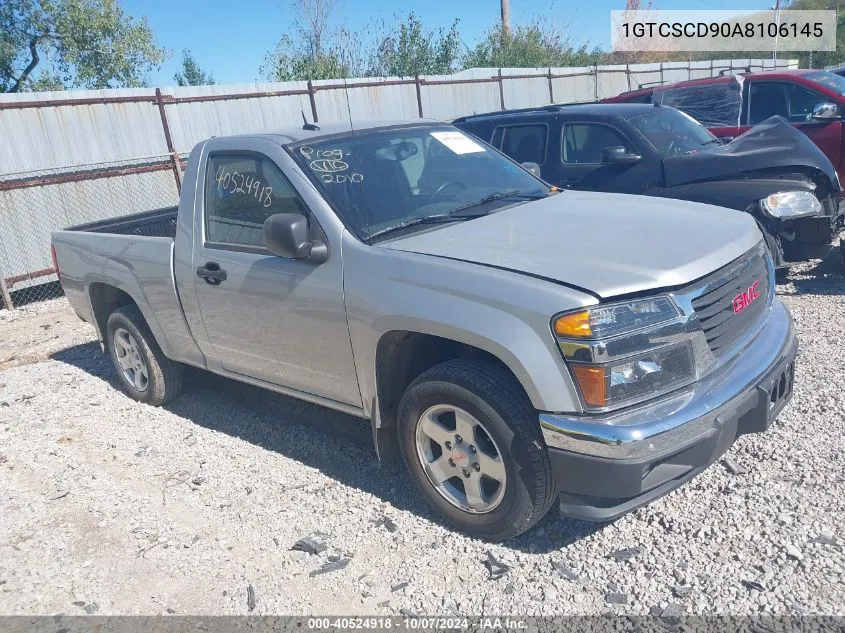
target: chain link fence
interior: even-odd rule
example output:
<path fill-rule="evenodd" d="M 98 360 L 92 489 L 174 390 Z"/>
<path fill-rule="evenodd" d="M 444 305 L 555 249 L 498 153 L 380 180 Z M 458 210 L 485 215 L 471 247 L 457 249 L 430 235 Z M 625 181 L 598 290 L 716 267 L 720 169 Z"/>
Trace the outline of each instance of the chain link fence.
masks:
<path fill-rule="evenodd" d="M 178 189 L 171 156 L 153 156 L 126 162 L 101 163 L 21 173 L 0 175 L 0 306 L 7 309 L 61 296 L 62 292 L 53 264 L 50 249 L 52 231 L 80 224 L 103 220 L 178 204 Z"/>

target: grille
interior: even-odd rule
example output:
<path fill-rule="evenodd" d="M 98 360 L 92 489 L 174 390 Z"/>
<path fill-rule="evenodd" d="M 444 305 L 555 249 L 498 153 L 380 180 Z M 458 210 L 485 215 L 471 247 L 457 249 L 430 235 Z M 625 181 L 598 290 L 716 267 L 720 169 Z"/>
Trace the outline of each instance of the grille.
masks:
<path fill-rule="evenodd" d="M 767 307 L 771 283 L 767 261 L 761 249 L 756 249 L 710 276 L 698 286 L 706 288 L 704 293 L 692 300 L 692 304 L 706 338 L 707 343 L 713 353 L 717 355 L 737 341 L 752 327 L 756 324 Z M 752 287 L 755 282 L 759 282 L 759 296 L 736 313 L 734 303 L 735 299 Z"/>

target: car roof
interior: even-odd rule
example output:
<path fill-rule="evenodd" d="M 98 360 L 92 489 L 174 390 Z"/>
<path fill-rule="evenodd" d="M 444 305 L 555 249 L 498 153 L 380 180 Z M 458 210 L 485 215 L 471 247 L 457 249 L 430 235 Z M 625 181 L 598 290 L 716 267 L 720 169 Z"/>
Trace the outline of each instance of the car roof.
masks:
<path fill-rule="evenodd" d="M 368 120 L 307 124 L 297 127 L 288 127 L 272 130 L 227 136 L 227 138 L 260 137 L 272 137 L 283 143 L 293 143 L 305 140 L 314 140 L 339 134 L 344 134 L 375 129 L 437 125 L 445 125 L 441 120 L 420 118 L 418 119 L 375 120 Z"/>
<path fill-rule="evenodd" d="M 613 99 L 643 94 L 648 94 L 660 88 L 688 87 L 712 85 L 718 83 L 734 81 L 737 76 L 755 79 L 759 77 L 765 77 L 768 79 L 775 79 L 784 78 L 792 76 L 801 76 L 813 73 L 820 72 L 818 69 L 785 69 L 781 70 L 777 70 L 754 72 L 746 72 L 731 74 L 720 75 L 715 77 L 707 77 L 682 81 L 663 84 L 654 85 L 620 93 L 620 94 L 605 100 L 613 103 Z"/>
<path fill-rule="evenodd" d="M 605 118 L 621 118 L 626 119 L 645 112 L 654 110 L 656 106 L 652 104 L 626 103 L 602 103 L 590 102 L 588 103 L 560 104 L 479 114 L 457 118 L 453 123 L 495 121 L 520 118 L 525 115 L 548 115 L 563 114 L 579 116 L 587 116 Z"/>

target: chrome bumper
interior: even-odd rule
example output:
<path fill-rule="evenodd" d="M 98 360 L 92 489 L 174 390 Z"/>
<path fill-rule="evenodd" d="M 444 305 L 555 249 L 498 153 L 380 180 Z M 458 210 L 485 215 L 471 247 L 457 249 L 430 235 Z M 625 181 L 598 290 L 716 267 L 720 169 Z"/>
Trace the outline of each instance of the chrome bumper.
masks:
<path fill-rule="evenodd" d="M 726 407 L 752 389 L 790 353 L 794 353 L 795 334 L 790 313 L 776 298 L 758 334 L 729 364 L 686 389 L 648 404 L 620 412 L 595 416 L 541 413 L 539 417 L 544 438 L 548 448 L 610 459 L 637 459 L 664 454 L 672 449 L 688 446 L 711 434 L 720 421 L 712 412 Z"/>

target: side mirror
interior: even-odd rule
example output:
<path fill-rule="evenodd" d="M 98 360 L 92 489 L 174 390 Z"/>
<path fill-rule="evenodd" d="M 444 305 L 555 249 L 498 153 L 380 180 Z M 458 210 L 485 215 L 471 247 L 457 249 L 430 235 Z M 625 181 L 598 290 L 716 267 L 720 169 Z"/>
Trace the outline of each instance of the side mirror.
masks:
<path fill-rule="evenodd" d="M 812 120 L 833 120 L 841 118 L 841 114 L 839 106 L 833 103 L 827 102 L 815 104 L 812 113 Z"/>
<path fill-rule="evenodd" d="M 621 146 L 606 147 L 601 154 L 601 160 L 602 164 L 632 164 L 640 161 L 642 157 L 638 154 L 628 153 L 625 147 Z"/>
<path fill-rule="evenodd" d="M 314 263 L 323 263 L 328 257 L 328 250 L 325 244 L 319 240 L 309 241 L 308 219 L 303 215 L 296 213 L 278 213 L 266 218 L 264 225 L 264 242 L 266 247 L 272 254 L 292 260 L 306 259 Z"/>
<path fill-rule="evenodd" d="M 524 162 L 520 165 L 535 176 L 539 178 L 541 177 L 541 169 L 538 163 L 532 162 Z"/>

